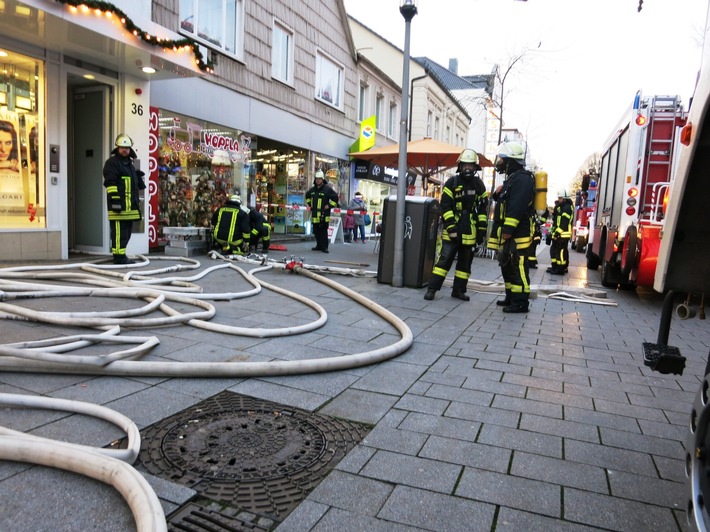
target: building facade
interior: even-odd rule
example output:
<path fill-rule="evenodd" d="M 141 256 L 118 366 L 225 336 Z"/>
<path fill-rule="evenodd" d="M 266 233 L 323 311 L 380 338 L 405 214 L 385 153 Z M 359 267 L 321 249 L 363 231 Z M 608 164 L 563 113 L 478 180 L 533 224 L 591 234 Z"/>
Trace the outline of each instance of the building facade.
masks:
<path fill-rule="evenodd" d="M 0 162 L 0 260 L 68 259 L 70 251 L 109 254 L 110 243 L 101 171 L 119 131 L 129 133 L 149 185 L 142 203 L 143 220 L 135 229 L 127 253 L 144 253 L 164 242 L 164 226 L 204 226 L 209 213 L 226 195 L 241 194 L 244 202 L 267 211 L 276 232 L 303 234 L 308 230 L 303 197 L 317 168 L 324 171 L 344 201 L 350 197 L 351 173 L 347 153 L 356 135 L 357 61 L 342 0 L 297 3 L 265 0 L 239 0 L 223 3 L 198 0 L 177 2 L 173 0 L 94 2 L 28 0 L 0 3 L 0 63 L 4 68 L 0 86 L 0 126 L 6 127 L 11 149 L 6 170 Z"/>

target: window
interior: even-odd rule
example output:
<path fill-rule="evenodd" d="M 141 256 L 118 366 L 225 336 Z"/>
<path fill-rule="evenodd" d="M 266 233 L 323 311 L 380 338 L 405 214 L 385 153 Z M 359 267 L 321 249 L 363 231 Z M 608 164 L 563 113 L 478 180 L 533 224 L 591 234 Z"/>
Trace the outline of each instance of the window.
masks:
<path fill-rule="evenodd" d="M 434 134 L 433 138 L 437 140 L 439 140 L 440 120 L 440 118 L 436 116 L 435 121 Z"/>
<path fill-rule="evenodd" d="M 375 110 L 376 120 L 376 131 L 383 131 L 383 123 L 382 123 L 384 108 L 384 95 L 378 92 L 376 99 L 376 106 Z"/>
<path fill-rule="evenodd" d="M 446 143 L 450 143 L 450 140 L 451 128 L 448 124 L 446 127 L 446 135 L 445 139 L 444 139 Z"/>
<path fill-rule="evenodd" d="M 344 78 L 344 68 L 318 50 L 316 58 L 316 78 L 315 97 L 320 100 L 342 110 L 343 106 Z"/>
<path fill-rule="evenodd" d="M 432 111 L 428 111 L 426 126 L 426 136 L 430 138 L 431 138 L 432 130 L 432 121 L 433 115 Z"/>
<path fill-rule="evenodd" d="M 388 136 L 392 138 L 396 137 L 397 111 L 397 103 L 390 103 L 389 111 L 388 124 Z"/>
<path fill-rule="evenodd" d="M 44 63 L 8 50 L 3 58 L 3 76 L 0 80 L 0 229 L 34 229 L 46 227 L 45 198 L 45 116 L 43 91 L 44 83 Z"/>
<path fill-rule="evenodd" d="M 360 122 L 368 118 L 367 114 L 368 110 L 367 102 L 369 93 L 369 89 L 367 85 L 362 84 L 360 85 L 359 96 L 358 119 Z"/>
<path fill-rule="evenodd" d="M 273 30 L 272 67 L 272 74 L 274 78 L 289 84 L 293 84 L 294 42 L 294 32 L 279 22 L 275 20 Z"/>
<path fill-rule="evenodd" d="M 180 32 L 187 34 L 209 47 L 216 48 L 240 58 L 242 54 L 244 23 L 243 0 L 180 0 Z"/>

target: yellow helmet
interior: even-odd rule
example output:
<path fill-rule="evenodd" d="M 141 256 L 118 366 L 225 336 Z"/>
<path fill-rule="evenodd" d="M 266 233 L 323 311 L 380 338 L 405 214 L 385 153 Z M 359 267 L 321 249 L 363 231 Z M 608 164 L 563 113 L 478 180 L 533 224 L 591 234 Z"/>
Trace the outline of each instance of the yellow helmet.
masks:
<path fill-rule="evenodd" d="M 131 148 L 133 146 L 133 142 L 131 138 L 126 134 L 125 133 L 121 133 L 116 137 L 115 144 L 116 147 L 127 147 Z"/>
<path fill-rule="evenodd" d="M 477 164 L 479 163 L 479 159 L 477 154 L 474 150 L 470 149 L 464 149 L 459 156 L 457 160 L 458 163 L 470 163 Z"/>
<path fill-rule="evenodd" d="M 510 159 L 515 160 L 521 163 L 525 162 L 525 152 L 522 145 L 516 142 L 503 142 L 498 148 L 496 153 L 497 157 Z"/>

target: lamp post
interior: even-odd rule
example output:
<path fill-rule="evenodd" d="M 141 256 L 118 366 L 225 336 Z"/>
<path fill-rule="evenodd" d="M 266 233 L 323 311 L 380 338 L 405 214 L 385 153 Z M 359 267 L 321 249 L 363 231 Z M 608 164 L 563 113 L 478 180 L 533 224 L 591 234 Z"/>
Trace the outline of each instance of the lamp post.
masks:
<path fill-rule="evenodd" d="M 403 287 L 404 251 L 404 239 L 407 181 L 407 142 L 408 120 L 409 83 L 410 51 L 410 31 L 411 21 L 417 13 L 416 0 L 401 0 L 400 11 L 405 20 L 405 35 L 402 88 L 402 106 L 401 111 L 397 191 L 397 199 L 395 217 L 395 225 L 392 285 L 396 287 Z"/>

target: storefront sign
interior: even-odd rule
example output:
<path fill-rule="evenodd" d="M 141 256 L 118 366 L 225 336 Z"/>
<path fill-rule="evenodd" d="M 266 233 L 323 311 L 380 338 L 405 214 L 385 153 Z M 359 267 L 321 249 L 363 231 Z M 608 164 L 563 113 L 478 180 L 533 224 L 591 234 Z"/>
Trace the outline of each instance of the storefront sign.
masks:
<path fill-rule="evenodd" d="M 360 159 L 355 159 L 355 179 L 364 179 L 384 183 L 389 185 L 396 186 L 398 182 L 398 174 L 396 170 L 388 168 Z M 416 175 L 408 172 L 407 177 L 407 181 L 409 185 L 413 185 L 416 179 Z"/>

